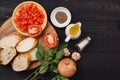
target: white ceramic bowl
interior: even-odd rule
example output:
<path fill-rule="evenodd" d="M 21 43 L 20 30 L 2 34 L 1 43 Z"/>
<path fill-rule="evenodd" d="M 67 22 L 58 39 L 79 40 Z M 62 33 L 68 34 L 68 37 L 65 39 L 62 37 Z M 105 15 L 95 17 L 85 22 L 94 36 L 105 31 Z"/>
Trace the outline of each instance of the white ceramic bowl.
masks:
<path fill-rule="evenodd" d="M 63 7 L 58 7 L 54 9 L 51 13 L 50 18 L 53 25 L 60 28 L 66 27 L 70 22 L 71 20 L 71 14 L 69 10 L 67 8 Z M 55 17 L 57 12 L 64 12 L 67 16 L 67 20 L 63 23 L 59 23 L 56 19 Z"/>

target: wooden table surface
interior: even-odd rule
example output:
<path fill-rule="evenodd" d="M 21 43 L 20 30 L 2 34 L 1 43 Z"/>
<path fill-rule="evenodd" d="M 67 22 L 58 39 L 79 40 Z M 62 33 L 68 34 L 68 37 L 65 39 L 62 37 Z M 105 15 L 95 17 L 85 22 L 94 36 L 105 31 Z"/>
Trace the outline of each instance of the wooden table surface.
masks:
<path fill-rule="evenodd" d="M 120 80 L 120 0 L 33 0 L 36 1 L 42 5 L 43 5 L 47 12 L 49 22 L 50 20 L 50 14 L 53 9 L 60 6 L 63 6 L 67 8 L 71 11 L 72 16 L 72 20 L 71 23 L 81 22 L 82 24 L 82 33 L 79 39 L 74 40 L 70 40 L 69 44 L 69 48 L 71 51 L 71 52 L 75 51 L 79 51 L 78 50 L 75 46 L 76 43 L 84 37 L 86 36 L 90 36 L 92 39 L 92 40 L 89 46 L 86 47 L 81 54 L 82 58 L 77 62 L 77 72 L 74 76 L 69 79 L 72 80 Z M 0 25 L 2 25 L 4 21 L 11 17 L 12 13 L 12 12 L 17 5 L 21 2 L 26 1 L 24 0 L 2 0 L 0 3 Z M 6 66 L 1 66 L 0 64 L 0 80 L 23 80 L 33 71 L 19 72 L 20 73 L 15 72 L 11 69 L 10 65 Z M 65 37 L 66 37 L 64 32 L 65 28 L 60 29 L 55 27 L 55 28 L 58 33 L 60 39 L 60 43 L 64 42 Z M 51 80 L 48 78 L 44 80 Z M 49 77 L 50 75 L 48 74 L 47 76 Z"/>

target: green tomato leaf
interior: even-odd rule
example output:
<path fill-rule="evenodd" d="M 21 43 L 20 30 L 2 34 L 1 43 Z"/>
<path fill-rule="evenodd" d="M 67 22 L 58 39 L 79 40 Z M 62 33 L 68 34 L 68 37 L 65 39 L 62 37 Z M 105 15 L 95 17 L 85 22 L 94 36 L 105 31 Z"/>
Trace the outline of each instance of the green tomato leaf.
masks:
<path fill-rule="evenodd" d="M 68 45 L 69 44 L 63 43 L 59 46 L 58 51 L 59 51 L 67 47 Z"/>

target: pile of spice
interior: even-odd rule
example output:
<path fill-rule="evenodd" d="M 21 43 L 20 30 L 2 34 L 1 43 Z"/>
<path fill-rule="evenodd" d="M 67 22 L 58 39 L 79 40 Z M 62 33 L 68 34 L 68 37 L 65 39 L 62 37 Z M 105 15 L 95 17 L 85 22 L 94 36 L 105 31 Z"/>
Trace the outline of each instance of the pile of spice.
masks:
<path fill-rule="evenodd" d="M 60 11 L 56 13 L 55 17 L 57 21 L 61 24 L 67 21 L 67 17 L 66 13 L 65 13 L 61 11 Z"/>

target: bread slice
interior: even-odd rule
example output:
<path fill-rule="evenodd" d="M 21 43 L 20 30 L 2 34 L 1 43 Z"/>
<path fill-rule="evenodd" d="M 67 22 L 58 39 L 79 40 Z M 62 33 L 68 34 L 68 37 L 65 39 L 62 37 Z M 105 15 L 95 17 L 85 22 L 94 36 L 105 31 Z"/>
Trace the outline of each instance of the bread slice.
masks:
<path fill-rule="evenodd" d="M 16 48 L 18 52 L 25 52 L 29 51 L 34 48 L 37 44 L 37 39 L 36 38 L 28 37 L 19 42 L 17 46 L 16 47 Z"/>
<path fill-rule="evenodd" d="M 37 48 L 34 48 L 27 53 L 29 53 L 31 57 L 31 61 L 36 61 L 37 60 L 36 56 Z"/>
<path fill-rule="evenodd" d="M 15 47 L 16 46 L 18 42 L 22 40 L 22 37 L 20 35 L 14 34 L 10 34 L 12 35 L 8 35 L 0 39 L 0 48 Z"/>
<path fill-rule="evenodd" d="M 10 63 L 11 60 L 15 57 L 17 53 L 15 48 L 11 47 L 9 47 L 4 49 L 3 49 L 0 54 L 0 64 L 4 65 L 8 65 L 6 64 Z"/>
<path fill-rule="evenodd" d="M 18 71 L 17 72 L 26 70 L 29 66 L 30 62 L 30 57 L 29 53 L 22 53 L 18 55 L 14 60 L 12 64 L 12 67 L 14 71 Z"/>

